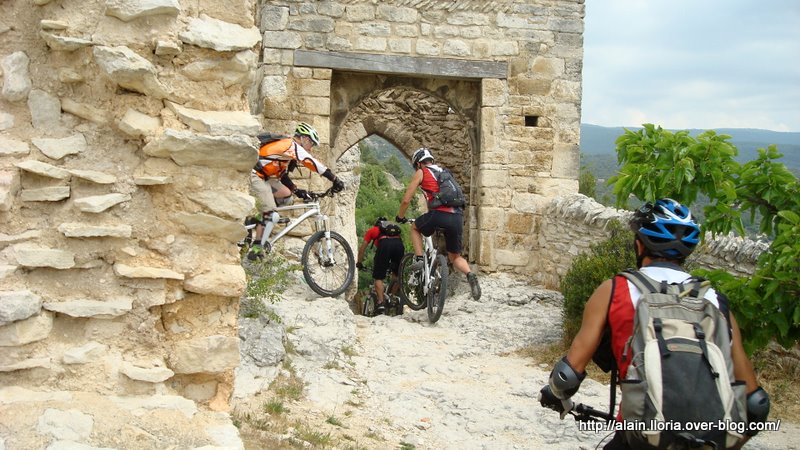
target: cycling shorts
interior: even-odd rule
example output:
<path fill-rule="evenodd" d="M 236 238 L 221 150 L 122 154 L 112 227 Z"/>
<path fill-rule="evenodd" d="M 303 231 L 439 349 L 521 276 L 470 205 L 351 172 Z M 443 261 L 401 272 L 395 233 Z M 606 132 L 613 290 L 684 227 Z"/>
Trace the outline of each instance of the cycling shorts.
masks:
<path fill-rule="evenodd" d="M 405 252 L 401 238 L 397 237 L 395 238 L 383 238 L 379 240 L 373 262 L 373 270 L 372 275 L 374 280 L 384 280 L 389 270 L 393 274 L 397 276 L 400 262 Z"/>
<path fill-rule="evenodd" d="M 434 210 L 424 214 L 416 219 L 414 224 L 417 230 L 425 236 L 430 236 L 439 228 L 443 229 L 445 237 L 446 249 L 448 253 L 460 254 L 462 250 L 463 222 L 463 215 L 460 211 L 452 213 Z"/>

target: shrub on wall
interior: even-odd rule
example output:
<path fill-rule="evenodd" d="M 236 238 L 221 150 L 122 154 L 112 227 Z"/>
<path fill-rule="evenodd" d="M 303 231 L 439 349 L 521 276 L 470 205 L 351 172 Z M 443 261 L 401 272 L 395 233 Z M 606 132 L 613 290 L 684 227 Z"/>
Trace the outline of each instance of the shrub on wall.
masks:
<path fill-rule="evenodd" d="M 611 221 L 609 225 L 610 237 L 605 240 L 591 246 L 588 251 L 577 256 L 561 281 L 560 289 L 564 297 L 562 320 L 563 337 L 566 342 L 571 342 L 580 327 L 585 303 L 597 287 L 605 280 L 610 278 L 615 274 L 627 268 L 635 267 L 635 256 L 632 248 L 633 236 L 629 229 L 617 221 Z"/>

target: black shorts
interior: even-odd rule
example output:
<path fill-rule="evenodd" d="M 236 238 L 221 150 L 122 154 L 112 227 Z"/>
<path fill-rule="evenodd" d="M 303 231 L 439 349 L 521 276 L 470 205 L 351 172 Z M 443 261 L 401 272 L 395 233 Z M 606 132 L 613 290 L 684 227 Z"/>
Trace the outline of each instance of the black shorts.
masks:
<path fill-rule="evenodd" d="M 421 234 L 425 236 L 431 236 L 437 228 L 442 228 L 444 232 L 447 252 L 451 253 L 460 254 L 462 250 L 463 222 L 463 214 L 459 212 L 455 213 L 451 213 L 435 210 L 426 213 L 416 219 L 414 225 Z"/>
<path fill-rule="evenodd" d="M 400 262 L 405 252 L 404 245 L 398 236 L 393 238 L 383 238 L 379 240 L 373 262 L 373 270 L 372 275 L 374 280 L 381 280 L 385 279 L 388 269 L 397 276 Z"/>

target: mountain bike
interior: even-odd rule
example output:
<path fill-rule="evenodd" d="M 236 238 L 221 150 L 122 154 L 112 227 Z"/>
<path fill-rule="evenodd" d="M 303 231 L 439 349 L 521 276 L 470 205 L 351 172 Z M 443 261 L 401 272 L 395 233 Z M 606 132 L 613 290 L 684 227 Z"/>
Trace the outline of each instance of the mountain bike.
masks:
<path fill-rule="evenodd" d="M 306 210 L 301 215 L 293 219 L 279 218 L 276 225 L 281 224 L 286 226 L 278 233 L 273 232 L 268 240 L 265 232 L 259 243 L 265 253 L 268 253 L 277 242 L 304 221 L 313 217 L 312 225 L 314 232 L 308 239 L 303 249 L 300 260 L 303 270 L 303 275 L 310 288 L 319 295 L 333 297 L 342 294 L 353 282 L 355 271 L 355 261 L 353 251 L 345 238 L 335 231 L 330 231 L 329 217 L 321 212 L 319 200 L 327 196 L 333 196 L 332 189 L 319 193 L 309 192 L 302 204 L 275 207 L 275 213 L 291 211 Z M 243 249 L 245 255 L 254 243 L 255 229 L 259 224 L 263 225 L 266 221 L 250 217 L 245 220 L 246 236 L 239 244 Z"/>
<path fill-rule="evenodd" d="M 402 315 L 403 302 L 399 295 L 390 293 L 392 289 L 399 281 L 398 277 L 388 283 L 384 282 L 384 302 L 385 308 L 384 313 L 389 316 Z M 361 310 L 361 314 L 368 317 L 373 317 L 377 315 L 377 295 L 373 284 L 370 289 L 370 293 L 363 300 L 363 304 Z M 372 273 L 371 269 L 364 267 L 362 271 Z"/>
<path fill-rule="evenodd" d="M 420 310 L 427 307 L 428 319 L 430 323 L 435 323 L 441 317 L 447 293 L 448 271 L 447 258 L 444 254 L 440 253 L 433 243 L 433 235 L 429 236 L 423 236 L 423 260 L 424 264 L 422 270 L 416 272 L 410 269 L 415 259 L 414 253 L 408 253 L 401 259 L 399 271 L 400 287 L 400 295 L 403 302 L 413 310 Z M 442 231 L 437 229 L 435 234 L 438 235 Z M 408 219 L 408 223 L 413 223 L 414 219 Z"/>

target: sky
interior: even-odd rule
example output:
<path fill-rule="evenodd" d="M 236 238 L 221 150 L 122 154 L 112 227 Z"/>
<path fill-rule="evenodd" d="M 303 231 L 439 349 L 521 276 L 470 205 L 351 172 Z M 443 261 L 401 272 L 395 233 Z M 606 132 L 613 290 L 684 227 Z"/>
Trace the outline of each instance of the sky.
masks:
<path fill-rule="evenodd" d="M 582 122 L 605 126 L 639 126 L 644 123 L 652 123 L 670 129 L 758 128 L 771 130 L 800 132 L 800 0 L 585 0 L 585 13 Z"/>

